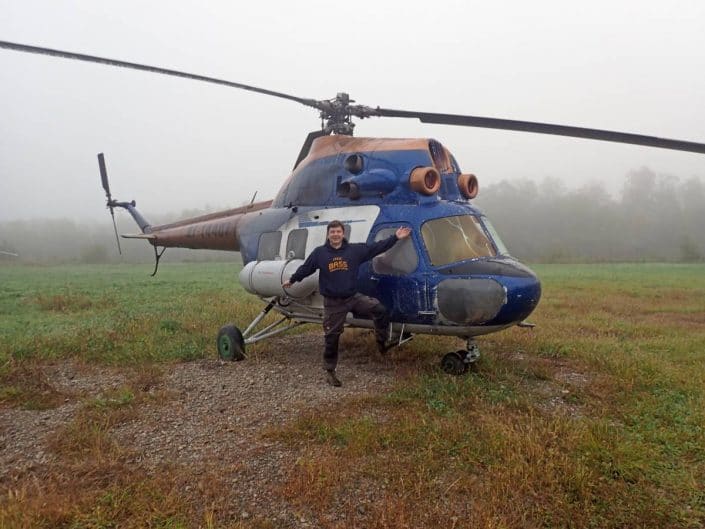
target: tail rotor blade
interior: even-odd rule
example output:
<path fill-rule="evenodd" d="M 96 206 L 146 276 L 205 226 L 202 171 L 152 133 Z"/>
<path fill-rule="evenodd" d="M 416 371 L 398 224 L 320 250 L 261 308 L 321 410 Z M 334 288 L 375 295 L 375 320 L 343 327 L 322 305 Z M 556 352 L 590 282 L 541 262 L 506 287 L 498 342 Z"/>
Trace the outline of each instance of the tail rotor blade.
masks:
<path fill-rule="evenodd" d="M 114 231 L 119 254 L 121 255 L 121 247 L 118 234 L 113 208 L 110 208 L 110 212 L 111 214 Z"/>
<path fill-rule="evenodd" d="M 122 252 L 114 213 L 114 204 L 111 196 L 107 174 L 107 172 L 103 153 L 97 154 L 102 185 L 107 197 L 107 207 L 109 208 L 114 229 L 118 251 L 121 256 Z"/>
<path fill-rule="evenodd" d="M 104 159 L 104 154 L 100 152 L 97 156 L 98 158 L 99 168 L 101 177 L 102 185 L 106 193 L 108 200 L 111 200 L 109 185 L 108 181 L 107 172 Z"/>

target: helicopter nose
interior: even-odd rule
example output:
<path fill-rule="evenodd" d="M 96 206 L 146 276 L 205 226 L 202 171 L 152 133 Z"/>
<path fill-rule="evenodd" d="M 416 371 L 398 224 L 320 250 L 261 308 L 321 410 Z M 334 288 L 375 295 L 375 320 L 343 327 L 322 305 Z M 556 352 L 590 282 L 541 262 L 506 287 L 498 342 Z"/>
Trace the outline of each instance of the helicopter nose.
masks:
<path fill-rule="evenodd" d="M 450 323 L 464 325 L 480 325 L 484 324 L 503 325 L 520 322 L 534 310 L 540 300 L 541 288 L 539 279 L 530 269 L 517 262 L 517 267 L 512 266 L 513 263 L 503 262 L 502 273 L 489 275 L 482 277 L 457 277 L 445 279 L 437 285 L 437 304 L 442 319 Z"/>
<path fill-rule="evenodd" d="M 492 320 L 500 311 L 507 301 L 506 292 L 501 283 L 494 279 L 486 278 L 450 278 L 442 281 L 438 286 L 437 293 L 438 307 L 441 317 L 448 322 L 465 325 L 474 324 L 481 324 Z"/>

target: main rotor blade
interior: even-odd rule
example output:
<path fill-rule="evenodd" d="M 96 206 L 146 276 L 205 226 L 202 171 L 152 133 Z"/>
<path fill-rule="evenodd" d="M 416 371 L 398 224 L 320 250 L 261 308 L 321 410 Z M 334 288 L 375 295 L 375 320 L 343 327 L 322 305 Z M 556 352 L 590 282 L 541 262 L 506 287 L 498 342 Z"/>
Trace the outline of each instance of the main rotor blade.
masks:
<path fill-rule="evenodd" d="M 425 123 L 432 123 L 486 128 L 538 133 L 639 145 L 705 154 L 705 144 L 701 143 L 613 131 L 535 122 L 473 116 L 408 111 L 360 106 L 350 106 L 347 97 L 344 102 L 339 98 L 329 101 L 320 101 L 298 97 L 283 93 L 225 80 L 152 66 L 89 55 L 4 41 L 0 41 L 0 48 L 109 65 L 218 84 L 290 100 L 321 110 L 322 118 L 339 117 L 347 112 L 353 115 L 363 118 L 372 116 L 416 118 Z M 297 166 L 309 150 L 313 139 L 326 133 L 322 133 L 315 136 L 307 138 L 297 161 Z"/>
<path fill-rule="evenodd" d="M 0 41 L 0 48 L 8 49 L 22 52 L 59 57 L 81 61 L 90 62 L 172 76 L 223 85 L 295 101 L 318 109 L 317 101 L 298 97 L 291 95 L 244 84 L 190 73 L 158 67 L 78 53 L 4 41 Z"/>
<path fill-rule="evenodd" d="M 307 156 L 309 152 L 313 142 L 316 138 L 324 136 L 329 134 L 329 132 L 322 130 L 318 130 L 309 133 L 306 138 L 303 144 L 297 159 L 295 163 L 294 168 L 295 169 L 303 159 Z"/>
<path fill-rule="evenodd" d="M 701 143 L 605 130 L 534 122 L 483 117 L 449 114 L 431 113 L 377 108 L 373 110 L 375 116 L 391 117 L 418 118 L 421 122 L 428 123 L 454 125 L 528 132 L 590 139 L 662 148 L 668 149 L 700 153 L 705 154 L 705 144 Z"/>
<path fill-rule="evenodd" d="M 98 158 L 99 168 L 101 176 L 102 185 L 106 193 L 108 200 L 112 199 L 111 198 L 106 168 L 104 158 L 104 154 L 100 152 L 97 156 Z"/>

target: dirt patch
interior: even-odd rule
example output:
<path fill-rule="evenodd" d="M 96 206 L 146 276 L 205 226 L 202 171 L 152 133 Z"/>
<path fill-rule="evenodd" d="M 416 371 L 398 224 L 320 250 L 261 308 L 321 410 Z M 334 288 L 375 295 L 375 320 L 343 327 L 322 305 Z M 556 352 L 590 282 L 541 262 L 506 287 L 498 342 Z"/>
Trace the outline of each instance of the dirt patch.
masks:
<path fill-rule="evenodd" d="M 69 423 L 87 403 L 121 387 L 128 386 L 155 397 L 142 400 L 136 416 L 113 427 L 109 435 L 130 455 L 127 463 L 148 475 L 157 474 L 164 468 L 183 468 L 195 476 L 217 470 L 230 504 L 226 519 L 252 520 L 261 516 L 285 526 L 306 526 L 306 515 L 285 502 L 275 491 L 296 462 L 297 454 L 277 441 L 263 437 L 262 433 L 296 419 L 302 412 L 325 408 L 350 397 L 378 393 L 389 388 L 396 375 L 394 365 L 375 358 L 371 338 L 361 334 L 354 343 L 344 342 L 338 373 L 343 382 L 343 388 L 333 388 L 325 383 L 321 365 L 322 333 L 289 336 L 268 342 L 263 349 L 241 362 L 224 362 L 212 359 L 167 366 L 158 374 L 88 367 L 66 362 L 47 366 L 42 370 L 49 384 L 72 397 L 53 409 L 34 411 L 9 408 L 0 409 L 0 489 L 11 488 L 22 479 L 51 472 L 51 464 L 59 457 L 48 448 L 49 439 Z M 187 484 L 183 493 L 190 492 Z"/>
<path fill-rule="evenodd" d="M 576 366 L 565 361 L 532 356 L 521 353 L 508 353 L 507 358 L 523 367 L 524 382 L 533 394 L 537 397 L 534 402 L 538 409 L 548 414 L 558 414 L 577 419 L 581 418 L 584 414 L 582 399 L 582 393 L 589 388 L 594 381 L 594 377 L 586 371 L 581 370 Z"/>
<path fill-rule="evenodd" d="M 71 403 L 53 409 L 39 410 L 0 409 L 0 486 L 7 485 L 35 469 L 52 461 L 56 458 L 47 448 L 48 437 L 57 429 L 71 420 L 78 407 L 78 403 Z"/>
<path fill-rule="evenodd" d="M 3 406 L 0 410 L 0 486 L 18 479 L 23 475 L 42 465 L 46 465 L 57 458 L 47 447 L 48 440 L 52 434 L 72 420 L 84 399 L 91 396 L 96 396 L 125 384 L 126 376 L 112 369 L 100 368 L 79 365 L 71 360 L 39 367 L 34 365 L 30 371 L 33 384 L 27 383 L 23 386 L 37 386 L 40 381 L 43 392 L 54 396 L 50 403 L 40 409 L 22 409 L 15 407 Z"/>

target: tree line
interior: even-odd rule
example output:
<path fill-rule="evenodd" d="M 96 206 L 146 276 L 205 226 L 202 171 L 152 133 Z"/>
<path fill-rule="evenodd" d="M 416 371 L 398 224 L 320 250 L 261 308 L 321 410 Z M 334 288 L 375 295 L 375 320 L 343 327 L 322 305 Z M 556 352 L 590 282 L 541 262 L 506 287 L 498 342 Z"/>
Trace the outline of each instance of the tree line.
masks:
<path fill-rule="evenodd" d="M 0 254 L 0 263 L 55 264 L 83 263 L 88 264 L 128 263 L 132 264 L 154 262 L 154 248 L 144 240 L 120 238 L 121 255 L 118 250 L 114 229 L 110 220 L 79 222 L 69 219 L 33 219 L 0 223 L 0 250 L 15 253 L 18 257 Z M 239 253 L 205 250 L 194 250 L 178 248 L 168 248 L 161 262 L 241 261 Z M 198 216 L 208 212 L 210 208 L 185 210 L 178 214 L 151 215 L 156 225 L 172 222 L 178 219 Z M 128 215 L 116 213 L 119 233 L 138 233 L 139 229 Z"/>
<path fill-rule="evenodd" d="M 528 262 L 593 262 L 648 261 L 691 262 L 705 260 L 705 185 L 699 177 L 683 179 L 642 168 L 626 174 L 621 193 L 614 198 L 600 183 L 569 190 L 559 179 L 549 178 L 537 183 L 529 180 L 504 181 L 483 188 L 474 203 L 489 217 L 513 256 Z M 66 219 L 36 219 L 0 223 L 0 250 L 19 254 L 15 257 L 0 253 L 0 262 L 46 263 L 129 263 L 153 261 L 153 248 L 143 241 L 120 239 L 124 254 L 118 255 L 112 224 L 108 221 L 81 223 Z M 239 253 L 181 249 L 167 249 L 164 261 L 239 261 Z M 190 210 L 156 219 L 160 223 L 202 214 L 205 210 Z M 121 219 L 122 231 L 133 231 L 132 220 Z M 130 229 L 125 229 L 125 221 L 130 222 Z"/>
<path fill-rule="evenodd" d="M 621 192 L 617 197 L 611 196 L 600 182 L 577 189 L 567 189 L 558 179 L 548 178 L 537 184 L 528 180 L 504 181 L 481 190 L 476 203 L 490 219 L 513 256 L 531 262 L 595 262 L 650 261 L 684 262 L 703 261 L 705 257 L 705 186 L 702 179 L 693 176 L 684 180 L 671 175 L 658 174 L 647 168 L 641 168 L 626 175 Z"/>

